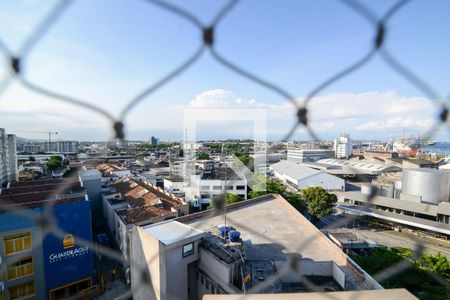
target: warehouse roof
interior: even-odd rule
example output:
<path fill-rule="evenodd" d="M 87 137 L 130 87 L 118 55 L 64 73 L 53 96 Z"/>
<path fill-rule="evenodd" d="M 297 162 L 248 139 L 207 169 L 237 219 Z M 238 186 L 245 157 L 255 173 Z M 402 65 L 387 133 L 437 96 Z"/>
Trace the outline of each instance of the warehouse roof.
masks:
<path fill-rule="evenodd" d="M 339 166 L 344 170 L 350 171 L 351 173 L 358 174 L 364 174 L 375 175 L 384 172 L 402 171 L 400 167 L 387 165 L 383 164 L 361 161 L 343 160 L 337 159 L 323 159 L 318 161 L 319 163 L 324 164 Z"/>
<path fill-rule="evenodd" d="M 314 175 L 324 173 L 320 171 L 309 167 L 308 167 L 304 165 L 289 161 L 281 161 L 271 165 L 270 164 L 270 168 L 278 172 L 286 174 L 288 176 L 293 178 L 297 180 L 300 180 Z"/>

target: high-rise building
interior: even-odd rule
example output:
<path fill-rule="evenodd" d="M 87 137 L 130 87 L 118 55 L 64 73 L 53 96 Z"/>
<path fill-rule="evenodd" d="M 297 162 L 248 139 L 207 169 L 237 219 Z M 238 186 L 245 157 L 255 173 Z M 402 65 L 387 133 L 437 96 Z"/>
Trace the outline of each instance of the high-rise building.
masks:
<path fill-rule="evenodd" d="M 159 138 L 152 136 L 151 139 L 151 145 L 158 145 L 159 143 Z"/>
<path fill-rule="evenodd" d="M 76 153 L 80 144 L 76 141 L 53 141 L 49 143 L 47 141 L 46 146 L 46 151 L 50 152 L 69 153 Z"/>
<path fill-rule="evenodd" d="M 16 136 L 12 134 L 6 134 L 4 129 L 0 127 L 0 185 L 4 182 L 13 181 L 18 181 L 17 155 L 16 144 Z"/>
<path fill-rule="evenodd" d="M 353 147 L 352 142 L 352 141 L 349 134 L 342 134 L 339 138 L 334 140 L 334 145 L 335 157 L 339 159 L 344 158 L 344 159 L 348 159 L 352 154 Z"/>

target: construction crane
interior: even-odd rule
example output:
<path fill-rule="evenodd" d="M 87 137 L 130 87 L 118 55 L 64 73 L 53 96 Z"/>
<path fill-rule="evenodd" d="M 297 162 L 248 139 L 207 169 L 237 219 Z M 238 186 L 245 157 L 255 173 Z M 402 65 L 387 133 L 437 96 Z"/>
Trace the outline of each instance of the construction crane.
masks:
<path fill-rule="evenodd" d="M 54 135 L 58 134 L 58 132 L 46 131 L 19 131 L 22 132 L 35 133 L 44 134 L 48 134 L 48 151 L 50 151 L 51 143 L 51 139 L 52 135 Z"/>
<path fill-rule="evenodd" d="M 46 131 L 20 131 L 22 132 L 37 133 L 48 134 L 48 141 L 50 145 L 51 142 L 51 137 L 54 133 L 54 135 L 58 134 L 58 132 Z"/>

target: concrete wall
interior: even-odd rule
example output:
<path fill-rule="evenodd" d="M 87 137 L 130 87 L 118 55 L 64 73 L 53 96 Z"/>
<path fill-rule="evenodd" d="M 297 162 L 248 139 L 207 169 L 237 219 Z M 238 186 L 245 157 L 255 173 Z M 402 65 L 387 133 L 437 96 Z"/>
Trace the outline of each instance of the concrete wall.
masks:
<path fill-rule="evenodd" d="M 345 289 L 346 276 L 343 270 L 336 264 L 332 261 L 299 261 L 297 265 L 298 272 L 293 271 L 289 270 L 288 272 L 284 273 L 282 271 L 289 267 L 288 262 L 282 261 L 275 262 L 275 263 L 281 275 L 280 280 L 283 282 L 290 283 L 299 282 L 299 276 L 320 276 L 333 277 L 340 286 Z"/>
<path fill-rule="evenodd" d="M 160 279 L 165 277 L 166 274 L 161 272 L 159 253 L 159 241 L 148 234 L 146 234 L 142 228 L 133 225 L 131 236 L 131 241 L 132 247 L 130 247 L 131 266 L 130 270 L 131 284 L 131 289 L 134 300 L 156 300 L 162 299 Z"/>
<path fill-rule="evenodd" d="M 161 244 L 161 264 L 165 266 L 166 277 L 161 279 L 161 288 L 166 291 L 166 297 L 162 299 L 170 300 L 175 299 L 181 300 L 188 299 L 188 265 L 193 262 L 199 260 L 199 245 L 200 241 L 198 236 L 193 238 L 189 238 L 167 246 Z M 192 242 L 194 243 L 194 254 L 183 258 L 182 251 L 182 246 Z M 176 286 L 176 288 L 172 287 Z"/>
<path fill-rule="evenodd" d="M 226 286 L 230 284 L 231 276 L 231 270 L 228 265 L 226 265 L 217 260 L 215 256 L 207 250 L 200 248 L 200 258 L 199 267 L 203 270 L 210 276 L 214 278 L 217 283 L 222 286 Z"/>

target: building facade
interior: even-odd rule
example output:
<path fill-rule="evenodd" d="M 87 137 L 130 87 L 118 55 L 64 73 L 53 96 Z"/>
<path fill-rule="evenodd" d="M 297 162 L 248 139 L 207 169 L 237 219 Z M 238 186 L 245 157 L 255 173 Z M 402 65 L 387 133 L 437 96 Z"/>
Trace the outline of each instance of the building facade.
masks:
<path fill-rule="evenodd" d="M 45 150 L 49 152 L 70 153 L 76 153 L 80 144 L 76 141 L 53 141 L 49 143 L 47 142 L 45 145 Z"/>
<path fill-rule="evenodd" d="M 85 245 L 79 245 L 80 239 L 92 241 L 91 217 L 90 204 L 87 195 L 79 185 L 75 183 L 70 188 L 73 192 L 62 192 L 52 197 L 47 196 L 55 191 L 63 181 L 56 180 L 33 181 L 21 183 L 2 190 L 0 194 L 0 202 L 6 209 L 0 213 L 0 233 L 1 279 L 4 287 L 0 295 L 0 299 L 59 299 L 79 295 L 88 295 L 94 283 L 93 251 Z M 43 205 L 49 201 L 54 201 L 50 212 L 64 236 L 56 236 L 51 233 L 46 235 L 41 225 L 36 219 L 31 219 L 26 215 L 34 215 L 39 216 L 46 212 Z"/>
<path fill-rule="evenodd" d="M 287 159 L 288 161 L 297 162 L 313 162 L 326 158 L 331 158 L 335 156 L 335 154 L 333 150 L 321 149 L 288 149 L 287 152 Z"/>
<path fill-rule="evenodd" d="M 343 134 L 338 138 L 334 140 L 334 144 L 335 158 L 342 159 L 347 159 L 352 156 L 353 148 L 352 141 L 349 134 Z"/>
<path fill-rule="evenodd" d="M 5 182 L 12 181 L 18 181 L 17 153 L 16 146 L 16 136 L 12 134 L 6 134 L 4 129 L 0 127 L 0 185 Z"/>

